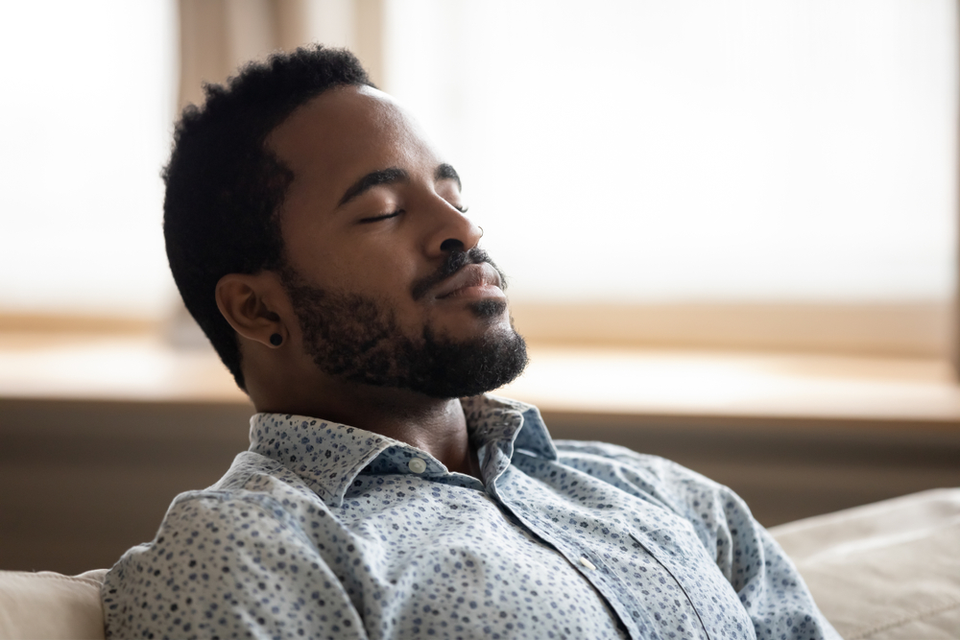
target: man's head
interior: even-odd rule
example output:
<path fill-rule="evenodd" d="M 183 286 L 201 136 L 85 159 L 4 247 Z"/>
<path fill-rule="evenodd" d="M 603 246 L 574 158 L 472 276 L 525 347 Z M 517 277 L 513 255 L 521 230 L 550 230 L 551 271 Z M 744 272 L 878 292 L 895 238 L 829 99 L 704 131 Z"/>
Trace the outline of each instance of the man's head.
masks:
<path fill-rule="evenodd" d="M 494 388 L 518 375 L 526 360 L 523 341 L 511 328 L 499 272 L 476 246 L 481 232 L 465 215 L 456 171 L 441 159 L 406 113 L 388 96 L 374 89 L 353 55 L 320 47 L 271 58 L 267 64 L 249 66 L 225 88 L 211 87 L 203 110 L 189 108 L 177 128 L 175 149 L 166 173 L 165 234 L 171 267 L 186 304 L 242 388 L 250 374 L 249 354 L 282 349 L 300 351 L 284 361 L 291 367 L 316 370 L 337 379 L 379 386 L 407 388 L 440 398 L 469 395 Z M 275 332 L 284 339 L 279 347 L 268 340 Z"/>

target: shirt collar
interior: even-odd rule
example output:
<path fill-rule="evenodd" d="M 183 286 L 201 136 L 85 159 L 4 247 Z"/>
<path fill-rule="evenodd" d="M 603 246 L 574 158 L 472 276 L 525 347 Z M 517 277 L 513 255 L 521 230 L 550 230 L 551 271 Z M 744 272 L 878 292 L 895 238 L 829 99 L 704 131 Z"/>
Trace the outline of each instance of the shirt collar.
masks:
<path fill-rule="evenodd" d="M 515 451 L 522 450 L 526 453 L 552 460 L 557 459 L 557 453 L 537 407 L 513 400 L 485 395 L 461 400 L 470 434 L 472 444 L 477 450 L 482 472 L 488 491 L 495 492 L 495 482 L 511 463 Z"/>
<path fill-rule="evenodd" d="M 303 480 L 330 506 L 339 506 L 347 489 L 359 473 L 366 471 L 378 473 L 414 473 L 407 464 L 415 457 L 424 461 L 426 468 L 418 475 L 425 476 L 445 475 L 449 472 L 438 460 L 421 450 L 399 441 L 365 430 L 321 419 L 290 414 L 258 413 L 251 418 L 250 450 L 278 462 L 295 473 Z M 515 450 L 552 460 L 557 459 L 557 453 L 537 408 L 521 402 L 493 396 L 483 395 L 461 400 L 471 441 L 479 454 L 483 476 L 487 485 L 492 485 L 508 466 Z"/>

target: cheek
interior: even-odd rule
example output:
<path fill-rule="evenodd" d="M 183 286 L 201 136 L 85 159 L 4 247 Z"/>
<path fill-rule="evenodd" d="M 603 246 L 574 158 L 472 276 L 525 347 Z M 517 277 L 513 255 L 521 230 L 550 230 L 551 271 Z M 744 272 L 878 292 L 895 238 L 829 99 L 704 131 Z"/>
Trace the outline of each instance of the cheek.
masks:
<path fill-rule="evenodd" d="M 380 254 L 372 256 L 358 256 L 346 257 L 330 270 L 330 290 L 351 294 L 371 301 L 384 311 L 391 314 L 398 325 L 406 335 L 419 335 L 426 317 L 426 310 L 423 304 L 414 301 L 411 291 L 418 275 L 402 262 L 389 255 Z"/>
<path fill-rule="evenodd" d="M 431 272 L 402 246 L 410 244 L 397 237 L 389 237 L 385 234 L 370 234 L 366 237 L 339 233 L 333 230 L 326 233 L 286 238 L 290 264 L 306 282 L 312 286 L 332 292 L 354 295 L 376 302 L 381 307 L 392 310 L 398 322 L 410 329 L 412 324 L 423 321 L 423 308 L 413 300 L 411 291 L 414 283 Z"/>
<path fill-rule="evenodd" d="M 336 270 L 344 285 L 352 288 L 355 293 L 373 297 L 387 297 L 393 300 L 413 300 L 410 291 L 417 275 L 406 265 L 392 256 L 382 254 L 352 259 L 342 262 Z"/>
<path fill-rule="evenodd" d="M 357 243 L 351 251 L 345 251 L 336 265 L 338 274 L 343 280 L 377 293 L 403 293 L 409 298 L 413 284 L 427 273 L 423 271 L 424 265 L 415 258 L 403 245 L 409 245 L 408 241 L 401 242 L 401 238 L 385 238 L 371 238 L 364 242 Z"/>

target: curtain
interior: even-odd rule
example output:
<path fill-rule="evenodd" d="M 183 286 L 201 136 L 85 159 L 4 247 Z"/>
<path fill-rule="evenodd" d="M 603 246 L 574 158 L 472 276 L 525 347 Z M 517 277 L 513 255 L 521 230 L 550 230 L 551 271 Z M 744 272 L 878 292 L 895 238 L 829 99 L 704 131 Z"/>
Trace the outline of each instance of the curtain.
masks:
<path fill-rule="evenodd" d="M 271 52 L 281 49 L 292 49 L 309 39 L 305 21 L 307 0 L 179 0 L 180 41 L 180 63 L 179 108 L 191 103 L 199 104 L 203 100 L 202 83 L 221 83 L 234 74 L 241 64 L 254 59 L 262 59 Z"/>
<path fill-rule="evenodd" d="M 180 60 L 179 109 L 190 103 L 198 104 L 203 100 L 202 83 L 221 83 L 234 74 L 239 66 L 251 60 L 262 59 L 276 50 L 290 50 L 308 42 L 321 42 L 326 45 L 347 47 L 355 53 L 378 85 L 382 79 L 383 17 L 382 0 L 179 0 Z"/>

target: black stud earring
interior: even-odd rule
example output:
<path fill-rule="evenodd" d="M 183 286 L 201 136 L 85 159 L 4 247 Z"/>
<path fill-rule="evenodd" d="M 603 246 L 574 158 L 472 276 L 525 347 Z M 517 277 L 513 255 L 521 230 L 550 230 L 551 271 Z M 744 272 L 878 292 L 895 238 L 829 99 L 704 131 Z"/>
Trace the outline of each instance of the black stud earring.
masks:
<path fill-rule="evenodd" d="M 274 346 L 280 346 L 283 341 L 283 337 L 278 333 L 273 333 L 269 339 L 270 343 Z"/>

